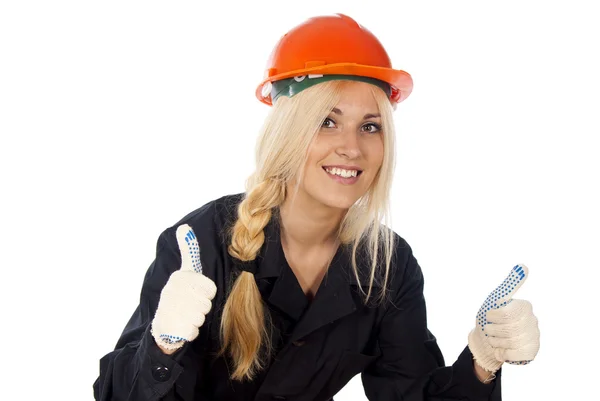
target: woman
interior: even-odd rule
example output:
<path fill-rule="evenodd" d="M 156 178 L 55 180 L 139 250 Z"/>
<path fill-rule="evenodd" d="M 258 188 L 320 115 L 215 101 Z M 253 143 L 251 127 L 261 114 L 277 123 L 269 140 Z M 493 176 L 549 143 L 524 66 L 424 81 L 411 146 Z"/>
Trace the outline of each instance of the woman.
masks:
<path fill-rule="evenodd" d="M 422 272 L 407 242 L 380 222 L 387 221 L 389 193 L 394 163 L 393 108 L 410 94 L 413 82 L 407 73 L 392 69 L 387 53 L 375 37 L 349 17 L 339 14 L 310 19 L 283 36 L 271 55 L 265 80 L 257 87 L 257 98 L 273 107 L 262 130 L 257 149 L 257 167 L 243 194 L 225 196 L 200 207 L 160 235 L 155 259 L 145 276 L 139 305 L 113 351 L 102 358 L 94 392 L 97 400 L 329 400 L 355 375 L 361 372 L 366 395 L 371 400 L 500 400 L 500 371 L 504 361 L 523 365 L 534 358 L 539 347 L 539 330 L 529 302 L 510 299 L 526 277 L 526 267 L 515 267 L 503 285 L 493 292 L 480 310 L 464 350 L 453 365 L 446 367 L 435 338 L 427 328 Z"/>

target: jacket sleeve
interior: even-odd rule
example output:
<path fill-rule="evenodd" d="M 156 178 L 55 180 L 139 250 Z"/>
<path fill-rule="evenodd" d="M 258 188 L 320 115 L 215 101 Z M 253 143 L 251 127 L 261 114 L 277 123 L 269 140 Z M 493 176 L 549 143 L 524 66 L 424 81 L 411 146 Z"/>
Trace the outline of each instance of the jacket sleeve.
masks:
<path fill-rule="evenodd" d="M 496 374 L 496 378 L 492 383 L 486 384 L 480 382 L 474 372 L 473 357 L 468 347 L 465 348 L 452 366 L 445 366 L 444 358 L 434 336 L 427 328 L 425 299 L 423 294 L 424 282 L 422 271 L 415 258 L 410 247 L 404 240 L 400 239 L 402 250 L 395 253 L 399 268 L 397 272 L 401 277 L 400 283 L 391 294 L 393 301 L 385 313 L 381 323 L 378 340 L 381 351 L 380 357 L 362 373 L 362 380 L 368 400 L 375 401 L 401 400 L 408 401 L 421 401 L 480 400 L 501 401 L 501 369 Z"/>
<path fill-rule="evenodd" d="M 93 386 L 95 399 L 104 401 L 139 400 L 149 401 L 175 399 L 174 384 L 183 371 L 180 361 L 186 351 L 188 344 L 172 355 L 166 355 L 158 348 L 150 332 L 150 324 L 156 311 L 161 291 L 171 274 L 181 266 L 181 256 L 173 243 L 175 237 L 173 228 L 169 228 L 160 235 L 157 243 L 155 259 L 148 269 L 144 279 L 139 303 L 121 335 L 114 350 L 101 358 L 99 376 Z"/>

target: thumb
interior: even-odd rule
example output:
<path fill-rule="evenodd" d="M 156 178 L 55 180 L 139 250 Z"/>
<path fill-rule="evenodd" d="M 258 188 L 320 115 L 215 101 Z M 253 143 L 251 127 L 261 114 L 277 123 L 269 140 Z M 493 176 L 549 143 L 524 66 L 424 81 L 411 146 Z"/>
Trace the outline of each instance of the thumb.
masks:
<path fill-rule="evenodd" d="M 518 264 L 513 267 L 509 275 L 499 287 L 497 287 L 494 293 L 496 308 L 504 306 L 511 302 L 514 295 L 527 279 L 528 275 L 528 268 L 523 264 Z"/>
<path fill-rule="evenodd" d="M 202 273 L 202 268 L 200 258 L 200 251 L 196 236 L 191 227 L 187 224 L 181 224 L 176 231 L 176 237 L 181 256 L 182 261 L 180 270 L 194 271 L 198 273 Z"/>
<path fill-rule="evenodd" d="M 494 291 L 490 293 L 486 300 L 481 307 L 477 315 L 477 325 L 482 332 L 488 323 L 492 323 L 488 320 L 488 312 L 504 307 L 511 302 L 514 295 L 528 277 L 528 268 L 522 264 L 518 264 L 512 268 L 511 272 L 501 285 L 497 287 Z"/>

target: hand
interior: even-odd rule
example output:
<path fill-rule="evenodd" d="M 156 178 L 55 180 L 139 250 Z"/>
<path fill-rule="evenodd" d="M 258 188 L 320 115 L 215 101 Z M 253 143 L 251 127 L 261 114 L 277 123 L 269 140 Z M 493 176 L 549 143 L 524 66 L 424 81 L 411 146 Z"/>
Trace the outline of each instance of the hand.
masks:
<path fill-rule="evenodd" d="M 216 287 L 213 281 L 202 274 L 202 268 L 200 260 L 200 252 L 196 236 L 189 225 L 185 224 L 177 228 L 176 235 L 182 261 L 180 269 L 172 273 L 162 291 L 151 329 L 152 334 L 157 344 L 161 349 L 173 352 L 183 346 L 186 341 L 191 341 L 196 338 L 205 319 L 205 315 L 210 311 L 212 304 L 211 302 L 216 293 Z"/>
<path fill-rule="evenodd" d="M 490 294 L 478 312 L 476 320 L 476 327 L 469 333 L 468 344 L 477 364 L 489 372 L 495 373 L 505 361 L 511 364 L 522 365 L 527 364 L 535 358 L 539 349 L 539 341 L 540 335 L 537 318 L 533 313 L 531 303 L 525 300 L 511 299 L 528 277 L 528 268 L 523 264 L 515 266 L 503 283 Z"/>

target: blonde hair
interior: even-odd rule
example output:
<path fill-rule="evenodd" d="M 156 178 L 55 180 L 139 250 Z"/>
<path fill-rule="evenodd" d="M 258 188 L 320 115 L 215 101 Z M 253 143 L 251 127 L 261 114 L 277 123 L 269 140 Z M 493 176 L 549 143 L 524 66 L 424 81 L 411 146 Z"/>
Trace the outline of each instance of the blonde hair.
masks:
<path fill-rule="evenodd" d="M 264 242 L 264 229 L 273 215 L 273 210 L 279 207 L 287 197 L 286 185 L 297 178 L 296 192 L 301 181 L 309 148 L 325 119 L 340 100 L 344 86 L 355 82 L 335 80 L 325 82 L 306 89 L 291 98 L 282 96 L 276 101 L 261 130 L 256 150 L 256 170 L 247 180 L 245 197 L 238 206 L 237 220 L 231 231 L 231 242 L 227 250 L 231 256 L 242 261 L 250 261 L 255 259 Z M 356 258 L 360 243 L 367 245 L 362 247 L 371 261 L 368 292 L 360 289 L 367 302 L 372 295 L 373 283 L 383 284 L 377 299 L 383 299 L 391 262 L 394 239 L 394 233 L 380 221 L 390 222 L 389 198 L 395 161 L 395 134 L 391 104 L 382 90 L 374 85 L 370 87 L 381 115 L 384 145 L 383 163 L 367 193 L 348 210 L 339 227 L 338 236 L 341 244 L 352 244 L 352 265 L 355 278 L 360 282 Z M 231 377 L 235 380 L 252 379 L 270 357 L 270 335 L 266 321 L 268 317 L 253 274 L 242 271 L 235 281 L 225 304 L 221 324 L 222 354 L 227 354 L 232 360 L 234 369 Z M 378 271 L 381 265 L 385 266 L 382 279 Z"/>

